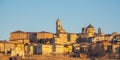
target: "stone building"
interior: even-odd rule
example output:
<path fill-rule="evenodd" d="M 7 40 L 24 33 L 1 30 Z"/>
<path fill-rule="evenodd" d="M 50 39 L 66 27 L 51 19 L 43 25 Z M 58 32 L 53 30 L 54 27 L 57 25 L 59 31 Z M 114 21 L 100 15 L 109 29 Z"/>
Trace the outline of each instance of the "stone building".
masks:
<path fill-rule="evenodd" d="M 38 32 L 37 35 L 37 40 L 44 39 L 50 39 L 54 38 L 54 34 L 49 32 L 41 31 L 43 32 Z"/>
<path fill-rule="evenodd" d="M 93 26 L 91 25 L 93 24 L 89 24 L 87 27 L 86 29 L 86 27 L 82 28 L 82 34 L 83 34 L 88 37 L 93 37 L 95 33 L 95 30 Z"/>
<path fill-rule="evenodd" d="M 0 53 L 6 53 L 4 54 L 9 53 L 10 53 L 11 50 L 14 49 L 15 45 L 14 47 L 14 44 L 8 42 L 10 41 L 3 40 L 4 41 L 0 41 Z"/>
<path fill-rule="evenodd" d="M 67 43 L 68 39 L 67 38 L 67 34 L 63 28 L 61 22 L 59 18 L 58 18 L 56 22 L 56 37 L 54 39 L 56 44 L 63 44 Z"/>
<path fill-rule="evenodd" d="M 11 55 L 13 56 L 18 55 L 23 56 L 25 54 L 39 54 L 48 55 L 52 53 L 60 54 L 69 53 L 73 52 L 73 50 L 76 52 L 82 49 L 85 50 L 87 50 L 88 46 L 93 43 L 95 43 L 101 41 L 102 41 L 103 44 L 107 51 L 107 48 L 106 48 L 109 44 L 114 36 L 117 36 L 118 39 L 120 36 L 120 34 L 119 34 L 115 32 L 111 34 L 103 34 L 101 27 L 100 29 L 99 27 L 97 32 L 95 32 L 95 29 L 93 25 L 91 24 L 90 24 L 87 26 L 82 28 L 82 32 L 80 33 L 72 33 L 66 32 L 62 25 L 62 24 L 59 18 L 58 18 L 56 22 L 56 33 L 53 33 L 44 31 L 38 32 L 26 32 L 18 30 L 10 33 L 10 38 L 9 42 L 1 42 L 0 40 L 0 52 L 4 52 L 5 50 L 5 52 L 10 51 L 12 50 L 12 54 Z M 113 49 L 117 48 L 115 47 L 119 45 L 115 45 L 114 43 Z M 52 43 L 48 43 L 50 42 L 52 41 Z"/>
<path fill-rule="evenodd" d="M 53 46 L 51 45 L 43 44 L 42 47 L 42 55 L 48 55 L 52 54 L 53 50 Z"/>
<path fill-rule="evenodd" d="M 56 44 L 63 44 L 76 43 L 76 40 L 78 36 L 77 35 L 77 34 L 65 32 L 64 28 L 62 26 L 60 19 L 58 17 L 56 24 L 56 37 L 54 39 Z"/>
<path fill-rule="evenodd" d="M 28 33 L 18 30 L 19 31 L 11 32 L 10 35 L 10 42 L 13 43 L 29 43 L 30 42 L 30 38 L 31 38 L 29 33 Z"/>
<path fill-rule="evenodd" d="M 27 43 L 37 43 L 38 40 L 43 39 L 52 39 L 54 36 L 54 34 L 49 32 L 41 31 L 43 32 L 26 32 L 18 30 L 19 31 L 11 32 L 10 35 L 10 42 L 13 43 L 24 43 L 22 42 Z"/>
<path fill-rule="evenodd" d="M 72 53 L 72 45 L 67 45 L 69 46 L 54 44 L 56 45 L 46 44 L 42 44 L 42 49 L 41 47 L 42 53 L 42 55 L 48 55 L 55 54 L 59 54 L 64 55 L 62 54 Z"/>
<path fill-rule="evenodd" d="M 19 43 L 21 44 L 17 43 L 14 49 L 12 49 L 11 54 L 11 56 L 20 56 L 24 57 L 25 53 L 25 48 L 24 44 Z"/>
<path fill-rule="evenodd" d="M 113 37 L 111 34 L 105 34 L 104 37 L 105 40 L 107 40 L 111 41 Z"/>
<path fill-rule="evenodd" d="M 76 43 L 77 38 L 78 38 L 77 34 L 73 33 L 68 33 L 68 42 L 72 43 L 70 44 Z"/>
<path fill-rule="evenodd" d="M 55 39 L 55 43 L 58 44 L 66 44 L 68 41 L 67 36 L 68 38 L 67 33 L 60 33 L 56 35 L 58 36 L 53 39 Z"/>
<path fill-rule="evenodd" d="M 65 52 L 64 49 L 64 45 L 55 45 L 55 53 L 61 54 Z"/>

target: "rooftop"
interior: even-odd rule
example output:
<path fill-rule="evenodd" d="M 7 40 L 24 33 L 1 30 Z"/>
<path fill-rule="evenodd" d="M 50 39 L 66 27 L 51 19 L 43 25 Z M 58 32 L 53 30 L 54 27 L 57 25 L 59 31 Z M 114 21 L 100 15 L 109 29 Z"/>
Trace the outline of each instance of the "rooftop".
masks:
<path fill-rule="evenodd" d="M 87 28 L 95 28 L 91 25 L 93 24 L 89 24 Z"/>
<path fill-rule="evenodd" d="M 18 30 L 13 32 L 11 33 L 24 33 L 24 31 Z"/>

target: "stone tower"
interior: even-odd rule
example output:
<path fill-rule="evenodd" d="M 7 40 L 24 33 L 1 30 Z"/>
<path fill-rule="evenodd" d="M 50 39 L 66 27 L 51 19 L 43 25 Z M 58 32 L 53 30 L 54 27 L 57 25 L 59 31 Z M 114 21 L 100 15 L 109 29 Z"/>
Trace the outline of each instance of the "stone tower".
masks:
<path fill-rule="evenodd" d="M 60 20 L 58 16 L 58 18 L 56 22 L 56 33 L 65 33 L 65 30 L 63 28 Z"/>
<path fill-rule="evenodd" d="M 85 27 L 83 27 L 82 30 L 82 34 L 86 34 L 86 32 L 87 28 Z"/>
<path fill-rule="evenodd" d="M 102 35 L 102 33 L 101 28 L 98 28 L 98 35 Z"/>

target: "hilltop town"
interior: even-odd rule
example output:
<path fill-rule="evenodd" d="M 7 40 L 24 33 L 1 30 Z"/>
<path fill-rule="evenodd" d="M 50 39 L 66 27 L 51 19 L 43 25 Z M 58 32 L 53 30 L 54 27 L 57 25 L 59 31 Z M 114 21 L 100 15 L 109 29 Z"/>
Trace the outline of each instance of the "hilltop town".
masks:
<path fill-rule="evenodd" d="M 105 59 L 119 59 L 120 55 L 120 34 L 116 32 L 112 32 L 111 34 L 105 34 L 103 33 L 101 28 L 99 27 L 97 31 L 98 32 L 95 32 L 95 28 L 92 24 L 88 24 L 88 26 L 81 28 L 82 32 L 78 33 L 70 33 L 66 31 L 65 30 L 62 25 L 61 20 L 58 18 L 56 22 L 56 33 L 48 32 L 44 31 L 38 32 L 27 32 L 19 30 L 15 31 L 10 33 L 10 37 L 9 41 L 1 40 L 0 43 L 0 54 L 10 54 L 9 59 L 13 57 L 17 56 L 21 57 L 21 59 L 29 58 L 31 56 L 36 56 L 34 55 L 41 56 L 53 56 L 57 58 L 57 56 L 66 56 L 70 58 L 70 57 L 75 58 L 86 60 L 83 58 L 91 59 L 100 58 L 98 57 Z M 65 60 L 64 58 L 63 60 Z"/>

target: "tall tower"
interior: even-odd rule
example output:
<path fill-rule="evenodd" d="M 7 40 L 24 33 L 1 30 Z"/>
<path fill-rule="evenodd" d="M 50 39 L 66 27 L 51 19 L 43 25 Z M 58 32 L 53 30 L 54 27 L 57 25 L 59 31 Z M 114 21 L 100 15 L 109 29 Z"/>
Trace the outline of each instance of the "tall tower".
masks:
<path fill-rule="evenodd" d="M 82 34 L 86 34 L 86 32 L 87 28 L 85 27 L 83 27 L 82 30 Z"/>
<path fill-rule="evenodd" d="M 98 28 L 98 35 L 102 35 L 102 33 L 101 28 Z"/>
<path fill-rule="evenodd" d="M 65 30 L 63 28 L 60 20 L 58 16 L 58 18 L 56 22 L 56 33 L 65 33 Z"/>

